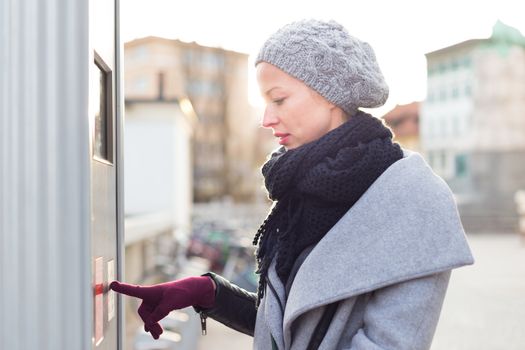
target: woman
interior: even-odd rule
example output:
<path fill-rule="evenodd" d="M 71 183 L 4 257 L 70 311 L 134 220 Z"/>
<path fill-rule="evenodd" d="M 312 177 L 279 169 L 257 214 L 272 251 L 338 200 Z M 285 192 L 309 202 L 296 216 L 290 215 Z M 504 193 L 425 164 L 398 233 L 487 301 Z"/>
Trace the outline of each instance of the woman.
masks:
<path fill-rule="evenodd" d="M 450 190 L 432 171 L 418 154 L 402 150 L 393 142 L 390 130 L 377 119 L 359 110 L 360 107 L 378 107 L 387 99 L 388 89 L 370 46 L 352 36 L 340 25 L 332 21 L 304 20 L 287 25 L 271 36 L 263 46 L 256 61 L 258 85 L 267 104 L 263 120 L 263 127 L 271 128 L 281 147 L 273 153 L 262 169 L 270 199 L 274 200 L 274 206 L 254 238 L 260 279 L 257 295 L 248 293 L 213 273 L 148 287 L 132 286 L 115 282 L 110 286 L 113 290 L 144 299 L 139 311 L 147 330 L 156 338 L 163 332 L 158 321 L 174 309 L 191 306 L 201 313 L 202 320 L 209 316 L 237 330 L 254 336 L 254 349 L 429 349 L 435 330 L 452 269 L 473 262 Z"/>

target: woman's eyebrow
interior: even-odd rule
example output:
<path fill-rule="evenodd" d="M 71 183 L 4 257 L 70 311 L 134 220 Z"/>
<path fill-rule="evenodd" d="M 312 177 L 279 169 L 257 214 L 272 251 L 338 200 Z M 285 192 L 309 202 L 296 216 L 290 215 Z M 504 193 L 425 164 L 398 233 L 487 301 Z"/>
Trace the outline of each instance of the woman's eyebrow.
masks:
<path fill-rule="evenodd" d="M 265 92 L 265 96 L 266 95 L 268 96 L 271 92 L 272 91 L 275 89 L 277 89 L 281 87 L 279 86 L 275 86 L 271 88 Z"/>

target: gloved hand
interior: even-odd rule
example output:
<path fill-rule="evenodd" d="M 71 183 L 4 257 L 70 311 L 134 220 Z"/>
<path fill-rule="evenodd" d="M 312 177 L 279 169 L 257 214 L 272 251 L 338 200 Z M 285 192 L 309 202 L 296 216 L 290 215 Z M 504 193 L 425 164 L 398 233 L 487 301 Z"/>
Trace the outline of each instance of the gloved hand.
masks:
<path fill-rule="evenodd" d="M 142 299 L 142 303 L 138 309 L 138 313 L 144 323 L 144 328 L 146 332 L 150 332 L 154 339 L 158 339 L 163 332 L 162 326 L 158 322 L 168 315 L 172 310 L 184 308 L 190 306 L 198 306 L 204 308 L 208 308 L 213 306 L 215 302 L 215 291 L 214 284 L 211 278 L 207 276 L 199 276 L 197 277 L 189 277 L 174 281 L 150 286 L 131 285 L 114 281 L 110 284 L 110 288 L 116 292 Z"/>

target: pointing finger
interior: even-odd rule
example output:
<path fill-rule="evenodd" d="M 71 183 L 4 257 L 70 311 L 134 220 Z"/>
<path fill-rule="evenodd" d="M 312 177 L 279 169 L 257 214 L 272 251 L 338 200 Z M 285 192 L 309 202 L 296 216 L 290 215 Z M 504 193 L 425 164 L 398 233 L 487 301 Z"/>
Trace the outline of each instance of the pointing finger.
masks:
<path fill-rule="evenodd" d="M 110 289 L 116 292 L 130 296 L 135 297 L 142 299 L 146 299 L 151 300 L 155 299 L 156 294 L 157 294 L 155 289 L 151 287 L 145 286 L 134 285 L 123 283 L 118 282 L 120 281 L 113 281 L 110 285 Z"/>

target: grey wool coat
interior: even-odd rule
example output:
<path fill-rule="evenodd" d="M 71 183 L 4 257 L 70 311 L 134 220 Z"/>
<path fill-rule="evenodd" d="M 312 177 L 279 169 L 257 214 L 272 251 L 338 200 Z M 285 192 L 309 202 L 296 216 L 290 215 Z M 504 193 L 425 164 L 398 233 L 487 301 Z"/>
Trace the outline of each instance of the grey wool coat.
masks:
<path fill-rule="evenodd" d="M 285 301 L 285 288 L 277 275 L 273 264 L 269 270 L 268 277 L 276 293 L 267 289 L 257 312 L 254 337 L 254 350 L 272 349 L 272 336 L 278 349 L 293 350 L 306 349 L 311 336 L 327 304 L 341 301 L 319 349 L 388 350 L 429 349 L 439 317 L 452 269 L 474 263 L 459 217 L 453 195 L 443 180 L 436 176 L 418 153 L 405 152 L 404 158 L 391 165 L 313 249 L 301 265 Z M 283 315 L 277 297 L 284 306 Z"/>

